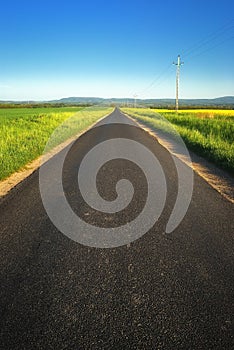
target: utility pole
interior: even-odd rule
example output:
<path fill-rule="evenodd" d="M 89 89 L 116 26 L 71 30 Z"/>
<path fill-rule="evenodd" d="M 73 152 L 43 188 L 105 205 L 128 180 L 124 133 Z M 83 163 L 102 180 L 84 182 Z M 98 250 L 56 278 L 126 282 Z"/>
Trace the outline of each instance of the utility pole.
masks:
<path fill-rule="evenodd" d="M 137 104 L 137 100 L 136 100 L 138 96 L 135 94 L 134 97 L 134 108 L 136 108 Z"/>
<path fill-rule="evenodd" d="M 173 62 L 173 64 L 177 66 L 176 79 L 176 109 L 177 113 L 179 109 L 179 88 L 180 72 L 180 68 L 184 63 L 185 62 L 181 62 L 181 58 L 179 54 L 178 56 L 177 61 L 177 63 Z"/>

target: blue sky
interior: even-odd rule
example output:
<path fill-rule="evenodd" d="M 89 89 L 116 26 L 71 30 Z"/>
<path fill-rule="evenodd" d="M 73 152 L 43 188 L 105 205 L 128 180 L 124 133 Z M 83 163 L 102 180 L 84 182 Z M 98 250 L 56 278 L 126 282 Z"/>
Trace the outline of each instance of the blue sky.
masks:
<path fill-rule="evenodd" d="M 0 63 L 0 100 L 12 99 L 17 100 L 44 100 L 71 96 L 132 97 L 135 93 L 141 98 L 175 97 L 175 68 L 172 64 L 179 53 L 185 63 L 181 70 L 180 96 L 184 98 L 209 98 L 234 94 L 234 0 L 213 1 L 209 0 L 182 0 L 178 2 L 170 0 L 156 1 L 143 0 L 95 1 L 43 1 L 10 1 L 1 2 L 0 41 L 1 46 Z"/>

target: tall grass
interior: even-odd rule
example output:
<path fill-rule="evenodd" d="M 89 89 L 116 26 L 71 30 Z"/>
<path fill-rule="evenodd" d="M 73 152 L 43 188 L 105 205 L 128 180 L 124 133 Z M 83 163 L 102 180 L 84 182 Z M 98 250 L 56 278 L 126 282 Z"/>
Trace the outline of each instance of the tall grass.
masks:
<path fill-rule="evenodd" d="M 0 109 L 0 181 L 23 167 L 29 162 L 33 160 L 42 154 L 48 140 L 53 132 L 60 124 L 64 123 L 56 140 L 51 146 L 55 146 L 59 143 L 80 132 L 111 111 L 111 108 L 94 108 L 65 107 L 61 108 L 40 108 L 34 109 L 30 108 L 12 109 Z M 76 117 L 71 118 L 74 114 Z"/>
<path fill-rule="evenodd" d="M 187 110 L 176 113 L 174 111 L 164 110 L 136 109 L 128 109 L 124 109 L 125 112 L 142 122 L 153 128 L 160 129 L 167 133 L 171 133 L 171 131 L 166 129 L 166 124 L 161 116 L 165 117 L 175 128 L 190 149 L 212 161 L 221 167 L 234 173 L 234 110 Z"/>

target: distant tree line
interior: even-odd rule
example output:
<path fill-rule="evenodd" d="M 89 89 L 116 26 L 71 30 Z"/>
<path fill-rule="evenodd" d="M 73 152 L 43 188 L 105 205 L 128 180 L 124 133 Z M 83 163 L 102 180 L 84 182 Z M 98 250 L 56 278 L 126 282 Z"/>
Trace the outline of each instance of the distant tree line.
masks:
<path fill-rule="evenodd" d="M 234 109 L 234 105 L 191 105 L 182 105 L 178 108 L 181 110 L 187 110 L 192 109 L 190 110 L 201 109 L 217 109 L 232 110 Z M 149 106 L 144 106 L 152 109 L 162 109 L 175 110 L 175 106 L 171 105 L 151 105 Z"/>
<path fill-rule="evenodd" d="M 90 107 L 98 104 L 94 103 L 1 103 L 0 101 L 0 109 L 15 108 L 51 108 L 74 107 Z M 209 105 L 180 105 L 180 110 L 195 109 L 221 109 L 232 110 L 234 109 L 234 105 L 216 105 L 218 104 L 212 105 L 213 104 Z M 137 104 L 138 109 L 139 108 L 162 109 L 166 109 L 173 110 L 175 109 L 175 105 L 169 104 Z M 115 103 L 111 102 L 113 103 L 103 103 L 100 105 L 105 106 L 109 106 L 114 107 L 118 106 L 122 107 L 126 107 L 126 104 L 122 103 Z M 133 105 L 132 103 L 130 107 L 134 107 L 134 103 Z"/>
<path fill-rule="evenodd" d="M 89 107 L 94 105 L 95 104 L 89 103 L 76 103 L 74 104 L 70 103 L 68 104 L 64 103 L 0 103 L 0 107 L 1 109 L 14 108 L 51 108 L 72 107 Z"/>

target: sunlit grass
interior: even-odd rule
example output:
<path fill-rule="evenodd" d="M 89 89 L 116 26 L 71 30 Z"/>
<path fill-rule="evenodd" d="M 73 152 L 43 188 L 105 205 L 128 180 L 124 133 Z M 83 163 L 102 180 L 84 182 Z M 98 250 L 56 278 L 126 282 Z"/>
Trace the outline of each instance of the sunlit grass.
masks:
<path fill-rule="evenodd" d="M 171 134 L 171 130 L 170 129 L 160 116 L 164 117 L 171 123 L 190 149 L 212 161 L 218 165 L 234 173 L 234 110 L 183 110 L 178 113 L 174 111 L 169 110 L 139 109 L 127 108 L 123 110 L 131 116 L 153 128 L 159 129 Z"/>
<path fill-rule="evenodd" d="M 59 134 L 53 141 L 50 147 L 55 146 L 85 129 L 100 118 L 111 112 L 112 108 L 84 108 L 65 107 L 61 108 L 42 108 L 0 109 L 0 181 L 23 167 L 29 162 L 35 159 L 42 154 L 49 138 L 56 128 L 64 122 L 63 126 L 59 130 Z M 74 114 L 76 117 L 71 118 Z"/>

